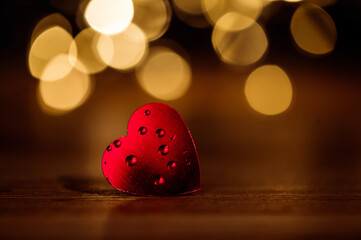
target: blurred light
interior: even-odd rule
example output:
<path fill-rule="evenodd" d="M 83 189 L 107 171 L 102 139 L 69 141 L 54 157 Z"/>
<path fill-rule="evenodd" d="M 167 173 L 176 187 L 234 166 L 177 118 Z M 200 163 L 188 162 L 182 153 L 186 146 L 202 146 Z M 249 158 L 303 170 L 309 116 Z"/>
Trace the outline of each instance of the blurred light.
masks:
<path fill-rule="evenodd" d="M 202 5 L 203 9 L 211 24 L 215 24 L 221 17 L 230 12 L 235 12 L 246 16 L 255 20 L 257 19 L 261 12 L 263 7 L 261 0 L 202 0 Z"/>
<path fill-rule="evenodd" d="M 269 3 L 272 2 L 279 1 L 283 1 L 281 0 L 262 0 L 260 1 L 264 4 L 262 5 L 268 5 L 267 2 Z"/>
<path fill-rule="evenodd" d="M 68 75 L 73 68 L 73 66 L 70 62 L 69 60 L 69 56 L 66 54 L 60 54 L 51 59 L 45 67 L 40 77 L 40 80 L 47 81 L 53 81 L 58 80 L 65 77 L 67 75 Z"/>
<path fill-rule="evenodd" d="M 294 12 L 291 22 L 291 32 L 295 42 L 302 49 L 312 54 L 325 54 L 331 52 L 334 48 L 336 43 L 337 37 L 337 33 L 335 25 L 331 17 L 321 8 L 313 4 L 303 4 Z"/>
<path fill-rule="evenodd" d="M 87 6 L 90 1 L 91 0 L 79 0 L 78 7 L 75 15 L 75 19 L 76 25 L 77 25 L 79 29 L 83 29 L 89 27 L 90 27 L 86 20 L 84 14 L 85 16 L 85 11 Z"/>
<path fill-rule="evenodd" d="M 165 32 L 168 28 L 171 20 L 172 12 L 168 0 L 133 0 L 134 8 L 134 14 L 133 23 L 134 23 L 141 28 L 147 37 L 149 41 L 155 40 L 161 37 Z"/>
<path fill-rule="evenodd" d="M 267 3 L 279 1 L 289 2 L 293 3 L 300 2 L 306 2 L 313 3 L 320 6 L 328 6 L 333 4 L 337 2 L 337 0 L 262 0 L 265 6 Z"/>
<path fill-rule="evenodd" d="M 263 29 L 252 19 L 237 13 L 232 12 L 225 15 L 218 20 L 213 30 L 212 37 L 212 43 L 214 48 L 219 56 L 224 62 L 232 64 L 245 66 L 257 62 L 264 54 L 267 49 L 268 45 L 267 37 Z"/>
<path fill-rule="evenodd" d="M 64 29 L 70 34 L 72 34 L 72 29 L 71 25 L 67 19 L 63 16 L 61 14 L 55 13 L 45 17 L 37 23 L 37 24 L 33 30 L 31 37 L 30 44 L 32 45 L 36 38 L 42 33 L 46 30 L 52 27 L 58 26 Z"/>
<path fill-rule="evenodd" d="M 104 64 L 99 55 L 97 49 L 97 44 L 101 34 L 95 31 L 91 28 L 86 28 L 79 33 L 72 42 L 70 46 L 69 53 L 71 61 L 74 67 L 81 71 L 85 73 L 89 73 L 91 74 L 99 72 L 106 68 L 106 64 Z M 79 61 L 83 64 L 78 64 Z"/>
<path fill-rule="evenodd" d="M 279 0 L 260 0 L 263 6 L 264 7 L 265 7 L 271 3 L 277 1 L 281 1 Z M 301 1 L 303 0 L 299 0 Z"/>
<path fill-rule="evenodd" d="M 98 41 L 97 48 L 100 56 L 103 61 L 110 66 L 117 69 L 122 70 L 126 70 L 134 67 L 139 64 L 145 55 L 148 51 L 148 43 L 146 37 L 140 28 L 135 25 L 136 24 L 131 23 L 128 28 L 124 31 L 116 35 L 101 35 Z"/>
<path fill-rule="evenodd" d="M 85 17 L 91 27 L 97 31 L 104 34 L 116 34 L 122 31 L 127 28 L 132 20 L 134 12 L 134 9 L 132 0 L 91 0 L 87 6 L 85 12 Z"/>
<path fill-rule="evenodd" d="M 171 49 L 164 47 L 155 47 L 151 49 L 148 57 L 144 63 L 136 72 L 137 78 L 142 88 L 148 93 L 154 97 L 164 100 L 174 100 L 183 96 L 191 85 L 191 69 L 187 61 Z"/>
<path fill-rule="evenodd" d="M 68 54 L 69 48 L 71 43 L 73 39 L 71 35 L 67 31 L 60 27 L 56 26 L 57 27 L 52 27 L 46 30 L 42 33 L 36 38 L 31 46 L 29 53 L 28 59 L 29 69 L 32 75 L 37 78 L 40 78 L 43 71 L 48 62 L 60 54 Z"/>
<path fill-rule="evenodd" d="M 175 13 L 178 17 L 180 19 L 187 24 L 193 27 L 200 28 L 208 27 L 209 23 L 207 19 L 204 14 L 204 12 L 202 6 L 202 0 L 173 0 L 173 8 L 175 12 Z"/>
<path fill-rule="evenodd" d="M 338 1 L 336 0 L 307 0 L 304 2 L 308 1 L 307 2 L 313 3 L 320 6 L 328 6 L 336 3 Z"/>
<path fill-rule="evenodd" d="M 251 73 L 246 82 L 245 87 L 245 95 L 248 102 L 253 109 L 260 113 L 267 115 L 275 115 L 283 112 L 290 106 L 292 99 L 292 88 L 291 83 L 286 73 L 279 67 L 275 65 L 266 65 L 258 68 Z"/>
<path fill-rule="evenodd" d="M 201 0 L 173 0 L 174 5 L 184 12 L 187 13 L 195 15 L 202 14 L 203 12 Z"/>
<path fill-rule="evenodd" d="M 61 114 L 74 109 L 78 107 L 83 104 L 88 97 L 91 89 L 91 84 L 90 79 L 88 75 L 77 70 L 74 67 L 67 75 L 60 79 L 52 82 L 46 81 L 40 81 L 38 91 L 39 103 L 43 110 L 50 114 Z M 46 66 L 56 70 L 57 62 L 53 62 Z M 50 65 L 54 64 L 55 66 Z"/>
<path fill-rule="evenodd" d="M 269 3 L 276 2 L 280 2 L 280 1 L 293 3 L 306 2 L 315 4 L 319 6 L 329 6 L 334 4 L 339 0 L 261 0 L 262 4 L 263 2 L 263 7 L 267 6 Z"/>

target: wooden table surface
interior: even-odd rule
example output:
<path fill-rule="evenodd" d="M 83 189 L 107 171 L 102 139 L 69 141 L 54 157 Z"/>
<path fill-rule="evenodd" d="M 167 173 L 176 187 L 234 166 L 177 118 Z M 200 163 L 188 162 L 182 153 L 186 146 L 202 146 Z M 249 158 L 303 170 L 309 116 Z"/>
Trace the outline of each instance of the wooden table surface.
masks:
<path fill-rule="evenodd" d="M 353 186 L 352 189 L 343 189 L 310 188 L 306 186 L 247 186 L 214 184 L 206 179 L 200 192 L 184 196 L 162 197 L 153 197 L 133 196 L 121 193 L 114 189 L 102 178 L 76 175 L 76 167 L 73 172 L 60 167 L 49 168 L 49 172 L 39 169 L 39 175 L 30 165 L 21 167 L 15 163 L 15 159 L 9 158 L 10 163 L 3 164 L 5 170 L 1 176 L 0 195 L 0 239 L 187 239 L 326 239 L 361 239 L 361 192 Z M 14 177 L 19 172 L 23 172 L 18 178 Z M 61 172 L 70 174 L 62 176 Z"/>

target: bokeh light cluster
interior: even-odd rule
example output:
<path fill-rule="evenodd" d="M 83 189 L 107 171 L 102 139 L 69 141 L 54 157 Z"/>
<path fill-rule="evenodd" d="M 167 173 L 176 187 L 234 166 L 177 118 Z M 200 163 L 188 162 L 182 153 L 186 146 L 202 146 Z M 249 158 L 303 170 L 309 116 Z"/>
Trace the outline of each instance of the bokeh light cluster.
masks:
<path fill-rule="evenodd" d="M 292 98 L 292 87 L 289 79 L 286 73 L 279 67 L 275 65 L 265 65 L 258 68 L 251 73 L 248 78 L 244 89 L 247 100 L 252 108 L 261 113 L 267 115 L 275 115 L 280 113 L 286 110 L 289 106 L 291 102 Z"/>
<path fill-rule="evenodd" d="M 280 66 L 272 65 L 261 65 L 262 60 L 266 58 L 266 54 L 269 47 L 268 35 L 259 21 L 264 11 L 267 15 L 267 7 L 271 2 L 281 1 L 295 4 L 295 10 L 290 23 L 290 32 L 297 47 L 302 52 L 311 55 L 323 55 L 332 52 L 335 47 L 337 36 L 336 28 L 332 19 L 322 7 L 334 4 L 337 0 L 213 0 L 182 1 L 173 0 L 177 16 L 191 26 L 198 27 L 213 26 L 211 41 L 215 51 L 222 61 L 233 66 L 244 67 L 248 66 L 256 69 L 250 73 L 245 85 L 244 94 L 250 106 L 259 113 L 266 115 L 275 115 L 284 112 L 291 105 L 293 92 L 291 81 L 285 71 Z M 207 20 L 207 24 L 199 24 L 203 19 Z"/>
<path fill-rule="evenodd" d="M 44 17 L 35 27 L 31 37 L 28 58 L 29 70 L 33 77 L 39 79 L 38 92 L 38 100 L 41 107 L 46 113 L 57 115 L 68 112 L 80 106 L 86 101 L 94 87 L 92 76 L 103 71 L 108 67 L 121 71 L 134 70 L 139 78 L 140 86 L 144 87 L 145 91 L 154 97 L 165 100 L 171 100 L 181 97 L 188 89 L 191 79 L 191 73 L 190 66 L 186 60 L 174 50 L 169 48 L 159 59 L 156 55 L 157 49 L 150 48 L 152 54 L 149 54 L 149 43 L 159 38 L 165 33 L 169 26 L 172 14 L 172 10 L 168 1 L 134 0 L 97 0 L 87 1 L 80 1 L 75 18 L 78 33 L 74 36 L 72 26 L 65 17 L 57 13 Z M 163 68 L 174 69 L 178 74 L 164 74 Z M 154 65 L 159 66 L 158 72 L 151 69 Z"/>
<path fill-rule="evenodd" d="M 184 53 L 161 44 L 148 44 L 162 37 L 169 27 L 173 12 L 180 20 L 193 27 L 199 28 L 212 27 L 211 43 L 215 52 L 223 62 L 247 71 L 254 69 L 249 75 L 242 91 L 252 109 L 264 115 L 275 115 L 284 112 L 292 103 L 292 85 L 286 70 L 276 65 L 262 65 L 270 46 L 268 36 L 261 20 L 274 0 L 170 0 L 82 0 L 79 4 L 75 19 L 78 28 L 75 37 L 69 20 L 59 14 L 53 14 L 45 17 L 35 26 L 30 42 L 28 61 L 30 73 L 39 80 L 38 97 L 43 110 L 51 114 L 61 114 L 77 108 L 86 101 L 94 87 L 92 78 L 93 74 L 99 73 L 109 67 L 118 71 L 133 71 L 143 91 L 155 98 L 165 101 L 169 101 L 181 98 L 191 86 L 192 76 L 191 66 Z M 290 22 L 290 34 L 299 51 L 308 55 L 324 55 L 333 51 L 336 45 L 337 33 L 333 20 L 322 7 L 333 4 L 337 0 L 277 0 L 293 5 L 295 10 Z"/>

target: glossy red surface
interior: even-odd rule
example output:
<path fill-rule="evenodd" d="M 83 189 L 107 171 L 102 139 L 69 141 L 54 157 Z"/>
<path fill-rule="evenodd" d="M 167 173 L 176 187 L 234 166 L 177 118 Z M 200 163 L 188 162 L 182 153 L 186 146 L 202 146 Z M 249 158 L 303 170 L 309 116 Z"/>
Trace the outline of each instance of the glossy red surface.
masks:
<path fill-rule="evenodd" d="M 177 111 L 167 105 L 159 103 L 152 103 L 143 106 L 136 110 L 131 117 L 128 124 L 128 136 L 118 138 L 108 145 L 103 155 L 102 162 L 102 167 L 104 175 L 111 185 L 121 191 L 138 195 L 178 195 L 193 192 L 200 190 L 200 170 L 197 152 L 191 135 L 185 123 Z"/>

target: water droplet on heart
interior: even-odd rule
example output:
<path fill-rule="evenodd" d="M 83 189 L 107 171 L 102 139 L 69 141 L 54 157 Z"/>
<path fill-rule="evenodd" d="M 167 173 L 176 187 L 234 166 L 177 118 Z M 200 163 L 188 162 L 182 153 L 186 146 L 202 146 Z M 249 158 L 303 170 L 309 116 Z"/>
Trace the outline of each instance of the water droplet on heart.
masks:
<path fill-rule="evenodd" d="M 151 114 L 150 110 L 146 110 L 145 113 L 146 116 L 149 116 Z"/>
<path fill-rule="evenodd" d="M 190 166 L 192 164 L 189 162 L 185 165 Z"/>
<path fill-rule="evenodd" d="M 147 128 L 146 127 L 143 127 L 139 128 L 139 132 L 142 136 L 143 135 L 147 133 Z"/>
<path fill-rule="evenodd" d="M 174 140 L 176 136 L 174 133 L 171 137 L 171 140 Z"/>
<path fill-rule="evenodd" d="M 112 149 L 112 148 L 109 144 L 106 150 L 109 151 L 113 150 Z"/>
<path fill-rule="evenodd" d="M 160 175 L 156 175 L 154 179 L 154 185 L 161 185 L 165 183 L 165 179 L 161 176 Z"/>
<path fill-rule="evenodd" d="M 136 165 L 138 161 L 137 157 L 133 155 L 129 155 L 126 159 L 126 163 L 127 161 L 128 166 L 132 166 Z"/>
<path fill-rule="evenodd" d="M 169 169 L 171 169 L 175 168 L 176 164 L 174 161 L 170 161 L 170 163 L 169 161 L 167 165 Z"/>
<path fill-rule="evenodd" d="M 166 145 L 161 145 L 158 150 L 161 155 L 167 155 L 169 152 L 169 147 Z"/>
<path fill-rule="evenodd" d="M 119 140 L 115 140 L 113 143 L 115 147 L 119 148 L 121 146 L 122 142 Z"/>
<path fill-rule="evenodd" d="M 184 149 L 183 154 L 185 154 L 189 151 L 185 150 Z"/>
<path fill-rule="evenodd" d="M 163 129 L 159 129 L 156 131 L 156 135 L 157 137 L 161 137 L 165 136 L 165 131 Z"/>

